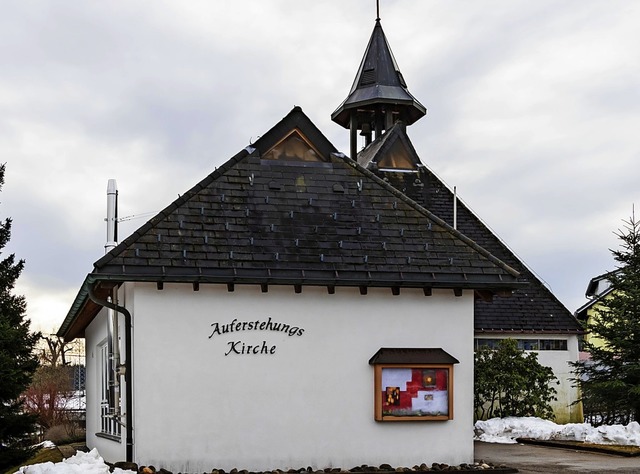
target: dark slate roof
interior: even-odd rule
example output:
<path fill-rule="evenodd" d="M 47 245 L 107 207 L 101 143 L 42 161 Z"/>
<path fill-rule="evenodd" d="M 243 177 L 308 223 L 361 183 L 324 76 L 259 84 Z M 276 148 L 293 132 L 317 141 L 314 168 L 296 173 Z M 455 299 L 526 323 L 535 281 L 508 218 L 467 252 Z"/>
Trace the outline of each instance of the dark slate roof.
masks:
<path fill-rule="evenodd" d="M 399 365 L 416 364 L 456 364 L 460 362 L 441 348 L 380 348 L 369 361 L 369 365 L 382 364 L 395 364 Z"/>
<path fill-rule="evenodd" d="M 121 275 L 149 275 L 156 279 L 187 278 L 225 282 L 327 284 L 358 286 L 431 286 L 498 287 L 514 279 L 506 267 L 430 213 L 343 155 L 320 153 L 322 161 L 263 160 L 262 156 L 273 145 L 263 138 L 251 148 L 242 152 L 195 186 L 95 264 L 95 273 Z M 283 120 L 285 130 L 304 129 L 303 137 L 311 124 L 301 111 L 295 110 Z"/>
<path fill-rule="evenodd" d="M 135 281 L 246 284 L 271 284 L 373 287 L 462 288 L 496 290 L 510 289 L 517 285 L 517 273 L 462 234 L 382 180 L 343 155 L 339 154 L 297 106 L 285 118 L 253 145 L 243 150 L 180 197 L 94 264 L 94 272 L 89 275 L 61 329 L 63 334 L 86 304 L 88 288 L 107 282 Z"/>
<path fill-rule="evenodd" d="M 475 300 L 475 329 L 477 333 L 499 333 L 516 334 L 522 332 L 553 333 L 582 333 L 582 326 L 571 313 L 540 280 L 463 202 L 458 199 L 457 214 L 457 229 L 519 272 L 521 281 L 527 282 L 526 286 L 519 288 L 508 298 L 495 298 L 491 301 Z M 453 226 L 453 193 L 432 171 L 421 162 L 410 141 L 402 124 L 397 124 L 391 130 L 375 141 L 358 155 L 358 161 Z M 379 169 L 378 164 L 384 162 L 391 150 L 397 151 L 405 148 L 406 161 L 414 161 L 413 172 L 391 172 Z M 369 148 L 379 150 L 372 154 Z"/>
<path fill-rule="evenodd" d="M 403 110 L 403 118 L 408 124 L 412 124 L 426 114 L 426 109 L 409 91 L 396 62 L 378 18 L 376 23 L 351 89 L 346 99 L 332 114 L 332 120 L 344 127 L 349 129 L 349 119 L 351 112 L 360 107 L 376 104 L 394 104 Z"/>

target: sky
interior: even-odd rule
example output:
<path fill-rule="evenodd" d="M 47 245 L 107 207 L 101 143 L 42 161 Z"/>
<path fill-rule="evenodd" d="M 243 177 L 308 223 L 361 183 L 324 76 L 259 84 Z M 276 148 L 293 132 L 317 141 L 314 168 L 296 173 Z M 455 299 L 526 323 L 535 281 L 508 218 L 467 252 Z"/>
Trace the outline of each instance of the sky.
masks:
<path fill-rule="evenodd" d="M 26 297 L 33 329 L 56 332 L 93 263 L 104 254 L 107 180 L 116 178 L 119 190 L 120 235 L 122 239 L 282 119 L 295 106 L 299 106 L 339 150 L 348 153 L 349 132 L 331 121 L 330 115 L 347 96 L 376 20 L 375 0 L 97 1 L 4 0 L 0 22 L 0 162 L 6 163 L 5 184 L 0 195 L 0 218 L 13 218 L 12 240 L 4 250 L 27 262 L 15 290 Z M 590 279 L 616 267 L 610 251 L 621 243 L 615 234 L 640 203 L 640 2 L 632 0 L 380 0 L 380 16 L 384 30 L 410 91 L 429 111 L 407 131 L 421 159 L 528 265 L 572 312 L 587 301 L 583 295 Z"/>

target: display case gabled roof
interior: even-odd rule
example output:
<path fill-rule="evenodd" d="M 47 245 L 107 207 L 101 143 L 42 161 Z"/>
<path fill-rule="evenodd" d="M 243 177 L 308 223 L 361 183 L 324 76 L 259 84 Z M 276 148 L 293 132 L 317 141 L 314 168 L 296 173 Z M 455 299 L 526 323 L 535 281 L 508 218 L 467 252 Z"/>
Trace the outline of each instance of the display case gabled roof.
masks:
<path fill-rule="evenodd" d="M 458 364 L 459 360 L 452 356 L 441 348 L 380 348 L 369 360 L 370 365 L 384 364 L 387 365 L 403 365 L 426 364 Z"/>
<path fill-rule="evenodd" d="M 351 89 L 346 99 L 332 114 L 332 120 L 344 127 L 349 129 L 349 118 L 360 107 L 366 106 L 390 104 L 402 110 L 401 119 L 410 125 L 426 114 L 426 109 L 409 91 L 403 76 L 399 69 L 381 25 L 380 20 L 376 18 L 376 23 Z"/>

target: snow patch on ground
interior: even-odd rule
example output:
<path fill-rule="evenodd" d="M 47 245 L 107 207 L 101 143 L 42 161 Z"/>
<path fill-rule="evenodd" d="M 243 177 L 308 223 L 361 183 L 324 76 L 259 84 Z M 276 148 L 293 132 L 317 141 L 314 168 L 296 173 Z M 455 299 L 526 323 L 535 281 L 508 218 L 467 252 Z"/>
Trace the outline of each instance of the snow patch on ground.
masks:
<path fill-rule="evenodd" d="M 46 440 L 42 442 L 31 447 L 35 448 L 48 449 L 52 449 L 56 447 L 56 446 L 52 441 Z"/>
<path fill-rule="evenodd" d="M 110 474 L 108 466 L 95 448 L 88 453 L 78 452 L 73 456 L 58 463 L 49 462 L 22 467 L 13 474 Z M 133 471 L 120 469 L 116 467 L 113 474 L 137 474 Z"/>
<path fill-rule="evenodd" d="M 595 427 L 588 423 L 571 423 L 563 425 L 559 425 L 551 421 L 533 417 L 508 417 L 506 418 L 494 418 L 486 421 L 480 420 L 475 423 L 475 439 L 486 442 L 511 444 L 516 443 L 516 438 L 526 438 L 542 440 L 568 440 L 599 444 L 633 445 L 640 446 L 640 423 L 632 422 L 625 426 L 621 425 L 611 425 Z"/>

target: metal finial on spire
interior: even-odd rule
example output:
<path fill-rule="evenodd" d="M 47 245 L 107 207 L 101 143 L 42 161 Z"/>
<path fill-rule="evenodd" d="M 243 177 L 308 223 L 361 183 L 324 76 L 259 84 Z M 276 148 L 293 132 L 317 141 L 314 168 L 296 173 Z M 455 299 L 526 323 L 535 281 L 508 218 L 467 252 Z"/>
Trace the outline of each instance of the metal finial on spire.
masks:
<path fill-rule="evenodd" d="M 379 0 L 376 0 L 376 21 L 380 21 L 379 4 Z"/>

